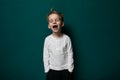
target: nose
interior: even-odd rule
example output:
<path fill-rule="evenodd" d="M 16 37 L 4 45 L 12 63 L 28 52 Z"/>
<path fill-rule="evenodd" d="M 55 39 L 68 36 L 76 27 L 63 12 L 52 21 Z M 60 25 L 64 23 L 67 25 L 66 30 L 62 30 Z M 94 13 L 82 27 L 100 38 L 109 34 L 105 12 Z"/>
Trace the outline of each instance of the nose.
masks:
<path fill-rule="evenodd" d="M 53 24 L 56 24 L 56 21 L 54 19 Z"/>

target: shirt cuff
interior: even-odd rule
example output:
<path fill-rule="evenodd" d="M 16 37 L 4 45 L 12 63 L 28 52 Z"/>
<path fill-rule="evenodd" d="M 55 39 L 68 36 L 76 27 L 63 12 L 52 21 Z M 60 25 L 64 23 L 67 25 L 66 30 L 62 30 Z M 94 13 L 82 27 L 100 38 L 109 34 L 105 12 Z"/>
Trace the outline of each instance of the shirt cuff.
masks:
<path fill-rule="evenodd" d="M 68 69 L 68 70 L 71 74 L 73 71 L 72 69 Z"/>
<path fill-rule="evenodd" d="M 49 72 L 49 68 L 47 69 L 45 69 L 45 73 L 48 73 Z"/>

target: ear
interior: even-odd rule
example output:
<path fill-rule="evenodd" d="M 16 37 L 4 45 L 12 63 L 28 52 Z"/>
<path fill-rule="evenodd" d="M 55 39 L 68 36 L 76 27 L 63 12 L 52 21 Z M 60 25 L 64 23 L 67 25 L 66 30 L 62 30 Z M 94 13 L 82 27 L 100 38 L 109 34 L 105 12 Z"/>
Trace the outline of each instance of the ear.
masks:
<path fill-rule="evenodd" d="M 48 28 L 50 29 L 49 25 Z"/>
<path fill-rule="evenodd" d="M 64 22 L 62 22 L 62 28 L 64 26 Z"/>
<path fill-rule="evenodd" d="M 49 23 L 48 25 L 49 30 L 50 28 Z"/>

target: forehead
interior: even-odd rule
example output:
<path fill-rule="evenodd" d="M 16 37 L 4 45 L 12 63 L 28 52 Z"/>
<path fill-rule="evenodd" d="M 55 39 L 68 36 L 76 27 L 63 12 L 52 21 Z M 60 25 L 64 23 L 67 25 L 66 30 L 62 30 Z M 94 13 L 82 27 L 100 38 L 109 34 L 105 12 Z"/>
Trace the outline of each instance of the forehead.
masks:
<path fill-rule="evenodd" d="M 61 17 L 57 14 L 50 14 L 48 18 L 49 19 L 56 19 L 57 17 L 57 19 Z"/>

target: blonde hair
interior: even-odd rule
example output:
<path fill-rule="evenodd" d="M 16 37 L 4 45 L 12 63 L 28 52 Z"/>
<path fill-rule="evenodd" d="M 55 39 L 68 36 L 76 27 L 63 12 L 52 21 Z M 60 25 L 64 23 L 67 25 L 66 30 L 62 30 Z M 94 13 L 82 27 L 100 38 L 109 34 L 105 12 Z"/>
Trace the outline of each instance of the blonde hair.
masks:
<path fill-rule="evenodd" d="M 51 14 L 57 14 L 62 22 L 64 21 L 63 16 L 63 14 L 54 10 L 55 9 L 51 8 L 50 11 L 47 16 L 47 21 L 49 21 L 49 19 L 48 19 Z"/>

